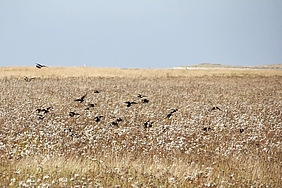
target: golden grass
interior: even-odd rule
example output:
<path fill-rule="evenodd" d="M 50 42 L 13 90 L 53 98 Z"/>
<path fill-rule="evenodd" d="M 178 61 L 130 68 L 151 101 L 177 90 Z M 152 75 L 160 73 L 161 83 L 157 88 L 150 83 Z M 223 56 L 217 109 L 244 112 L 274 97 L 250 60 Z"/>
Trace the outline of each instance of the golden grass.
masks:
<path fill-rule="evenodd" d="M 79 67 L 50 67 L 39 69 L 35 67 L 0 67 L 0 77 L 24 77 L 22 76 L 32 77 L 78 77 L 82 76 L 87 77 L 93 76 L 108 77 L 153 77 L 186 76 L 282 76 L 282 69 L 246 69 L 224 68 L 218 68 L 196 69 L 191 69 L 187 70 L 183 69 L 132 69 L 110 68 L 101 68 Z"/>
<path fill-rule="evenodd" d="M 39 70 L 32 67 L 11 68 L 1 68 L 0 88 L 0 187 L 164 187 L 281 187 L 282 183 L 282 128 L 282 101 L 282 77 L 278 70 L 223 70 L 142 70 L 83 68 L 48 68 Z M 146 96 L 150 103 L 144 104 L 137 96 L 138 92 Z M 80 103 L 73 101 L 87 93 L 84 103 Z M 134 101 L 138 103 L 130 107 L 126 107 L 124 101 Z M 37 109 L 52 107 L 48 113 L 37 112 Z M 149 120 L 154 122 L 151 128 L 144 127 L 144 123 Z M 169 120 L 166 116 L 174 108 L 178 109 Z M 110 124 L 118 118 L 124 119 L 116 126 Z M 93 121 L 96 115 L 104 115 L 100 122 Z M 23 80 L 24 76 L 37 77 L 30 81 Z M 73 117 L 68 116 L 71 110 L 80 115 Z M 89 103 L 96 104 L 87 110 Z M 222 110 L 211 110 L 217 106 Z"/>

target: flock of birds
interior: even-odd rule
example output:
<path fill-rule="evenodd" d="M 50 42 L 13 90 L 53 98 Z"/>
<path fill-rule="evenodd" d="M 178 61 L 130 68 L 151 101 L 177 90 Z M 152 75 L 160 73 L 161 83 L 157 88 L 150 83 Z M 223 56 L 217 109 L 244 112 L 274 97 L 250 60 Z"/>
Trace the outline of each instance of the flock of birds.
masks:
<path fill-rule="evenodd" d="M 41 120 L 45 118 L 45 114 L 49 113 L 52 108 L 53 107 L 49 107 L 47 108 L 40 108 L 36 109 L 37 114 L 39 118 Z M 147 96 L 141 94 L 137 94 L 137 97 L 140 98 L 141 103 L 149 103 L 149 100 L 146 98 Z M 115 120 L 110 123 L 110 125 L 118 127 L 119 123 L 123 121 L 122 118 L 116 118 Z M 175 108 L 176 109 L 171 109 L 171 111 L 164 117 L 167 119 L 171 119 L 174 113 L 175 113 L 179 110 Z M 149 120 L 142 124 L 144 128 L 149 128 L 153 126 L 154 122 Z M 75 102 L 82 103 L 84 102 L 87 96 L 87 93 L 80 98 L 74 99 Z M 130 107 L 133 105 L 139 104 L 137 102 L 133 101 L 125 101 L 126 107 Z M 98 123 L 105 116 L 99 115 L 95 117 L 94 116 L 94 121 Z M 90 108 L 94 108 L 97 104 L 92 103 L 88 103 L 87 108 L 84 110 L 90 110 Z M 70 111 L 69 114 L 70 117 L 80 116 L 78 115 L 81 115 L 73 111 Z M 41 68 L 45 68 L 48 66 L 37 63 L 36 64 L 36 68 L 41 69 Z M 25 82 L 29 82 L 35 79 L 34 77 L 30 78 L 26 77 L 24 77 Z M 210 109 L 212 111 L 219 110 L 217 111 L 222 111 L 219 107 L 215 106 Z M 203 131 L 209 131 L 213 129 L 209 127 L 205 127 L 204 126 Z M 98 89 L 93 92 L 95 93 L 99 93 Z M 240 129 L 240 133 L 242 133 L 244 130 L 245 129 Z"/>

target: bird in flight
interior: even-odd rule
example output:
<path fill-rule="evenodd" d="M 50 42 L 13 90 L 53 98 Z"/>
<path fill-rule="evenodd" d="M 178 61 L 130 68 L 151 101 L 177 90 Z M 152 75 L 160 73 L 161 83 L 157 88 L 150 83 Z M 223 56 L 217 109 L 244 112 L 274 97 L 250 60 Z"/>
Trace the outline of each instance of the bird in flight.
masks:
<path fill-rule="evenodd" d="M 152 122 L 149 120 L 147 121 L 144 123 L 143 122 L 143 127 L 146 128 L 151 128 L 152 127 L 154 122 Z"/>
<path fill-rule="evenodd" d="M 139 94 L 138 93 L 137 97 L 140 98 L 146 97 L 146 96 Z"/>
<path fill-rule="evenodd" d="M 34 77 L 30 78 L 26 77 L 24 77 L 24 79 L 26 82 L 30 82 L 31 80 L 36 79 Z"/>
<path fill-rule="evenodd" d="M 49 110 L 53 107 L 50 107 L 46 108 L 40 108 L 35 111 L 39 113 L 43 112 L 45 114 L 49 112 Z"/>
<path fill-rule="evenodd" d="M 172 109 L 172 111 L 165 117 L 169 119 L 172 115 L 174 113 L 179 110 L 177 109 Z"/>
<path fill-rule="evenodd" d="M 81 103 L 82 103 L 87 95 L 86 93 L 85 95 L 80 98 L 75 100 L 76 101 L 80 102 Z"/>
<path fill-rule="evenodd" d="M 123 121 L 122 118 L 117 118 L 116 121 L 118 122 L 122 122 Z"/>
<path fill-rule="evenodd" d="M 93 103 L 89 103 L 87 108 L 84 110 L 90 110 L 90 108 L 92 108 L 96 105 L 98 105 L 94 103 L 93 105 Z"/>
<path fill-rule="evenodd" d="M 143 102 L 141 103 L 148 103 L 149 101 L 149 100 L 145 98 L 145 99 L 140 100 Z"/>
<path fill-rule="evenodd" d="M 99 115 L 101 116 L 96 116 L 94 119 L 97 123 L 100 122 L 100 121 L 103 116 Z"/>
<path fill-rule="evenodd" d="M 135 102 L 125 101 L 127 102 L 123 102 L 127 104 L 127 107 L 129 107 L 133 104 L 138 104 Z"/>
<path fill-rule="evenodd" d="M 70 113 L 69 111 L 69 116 L 74 117 L 75 115 L 79 115 L 79 114 L 72 111 Z"/>
<path fill-rule="evenodd" d="M 214 110 L 220 110 L 221 112 L 221 109 L 220 108 L 216 106 L 217 107 L 213 107 L 211 108 L 212 112 Z"/>
<path fill-rule="evenodd" d="M 39 64 L 40 63 L 36 63 L 36 67 L 39 69 L 44 68 L 42 67 L 47 67 L 47 66 Z"/>

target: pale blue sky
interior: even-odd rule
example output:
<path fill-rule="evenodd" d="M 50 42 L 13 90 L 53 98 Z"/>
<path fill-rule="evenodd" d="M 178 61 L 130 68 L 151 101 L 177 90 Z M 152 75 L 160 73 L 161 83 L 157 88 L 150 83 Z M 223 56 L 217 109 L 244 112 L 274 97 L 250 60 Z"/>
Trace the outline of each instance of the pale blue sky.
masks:
<path fill-rule="evenodd" d="M 229 65 L 258 65 L 282 63 L 282 0 L 43 0 L 1 0 L 0 7 L 0 66 L 34 66 L 36 62 L 52 66 L 77 66 L 106 67 L 137 68 L 166 68 L 178 66 L 192 65 L 205 62 Z"/>

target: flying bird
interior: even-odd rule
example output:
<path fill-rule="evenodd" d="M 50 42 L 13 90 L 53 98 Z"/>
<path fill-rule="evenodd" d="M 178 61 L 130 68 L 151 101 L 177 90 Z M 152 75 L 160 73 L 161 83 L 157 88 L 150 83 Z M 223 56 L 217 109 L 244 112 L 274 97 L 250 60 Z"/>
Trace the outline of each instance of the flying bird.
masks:
<path fill-rule="evenodd" d="M 147 121 L 144 123 L 143 122 L 143 127 L 146 128 L 151 128 L 152 127 L 154 122 L 152 122 L 149 120 Z"/>
<path fill-rule="evenodd" d="M 75 115 L 79 115 L 79 114 L 72 111 L 70 113 L 69 111 L 69 116 L 74 117 Z"/>
<path fill-rule="evenodd" d="M 213 130 L 213 129 L 209 127 L 205 127 L 201 130 L 205 131 L 209 131 Z"/>
<path fill-rule="evenodd" d="M 116 121 L 119 122 L 123 121 L 122 118 L 117 118 Z"/>
<path fill-rule="evenodd" d="M 140 100 L 143 102 L 141 103 L 148 103 L 149 101 L 149 100 L 145 98 L 145 99 Z"/>
<path fill-rule="evenodd" d="M 36 63 L 36 67 L 39 69 L 44 68 L 42 67 L 47 67 L 47 66 L 39 64 L 40 63 Z"/>
<path fill-rule="evenodd" d="M 216 106 L 217 107 L 213 107 L 211 108 L 212 112 L 214 110 L 220 110 L 221 112 L 221 109 L 220 108 Z"/>
<path fill-rule="evenodd" d="M 146 96 L 139 94 L 138 93 L 137 97 L 140 98 L 146 97 Z"/>
<path fill-rule="evenodd" d="M 100 121 L 103 116 L 99 115 L 101 116 L 96 116 L 94 119 L 97 123 L 100 122 Z"/>
<path fill-rule="evenodd" d="M 49 112 L 49 110 L 53 107 L 49 107 L 45 109 L 43 107 L 42 109 L 40 108 L 35 111 L 39 113 L 43 112 L 45 114 Z"/>
<path fill-rule="evenodd" d="M 46 117 L 41 114 L 38 115 L 39 119 L 43 120 L 43 119 Z"/>
<path fill-rule="evenodd" d="M 89 103 L 87 108 L 84 110 L 89 110 L 89 109 L 94 107 L 96 104 Z"/>
<path fill-rule="evenodd" d="M 118 123 L 114 121 L 110 124 L 113 126 L 117 126 L 118 128 Z"/>
<path fill-rule="evenodd" d="M 26 82 L 30 82 L 31 80 L 36 79 L 34 77 L 30 78 L 26 77 L 24 77 L 24 79 Z"/>
<path fill-rule="evenodd" d="M 80 102 L 81 103 L 82 103 L 87 95 L 86 93 L 85 95 L 80 98 L 75 100 L 76 101 Z"/>
<path fill-rule="evenodd" d="M 172 115 L 172 114 L 178 111 L 178 109 L 172 109 L 172 110 L 166 117 L 168 120 Z"/>
<path fill-rule="evenodd" d="M 137 104 L 138 103 L 134 102 L 126 101 L 128 102 L 123 102 L 127 104 L 127 107 L 129 107 L 133 104 Z"/>

